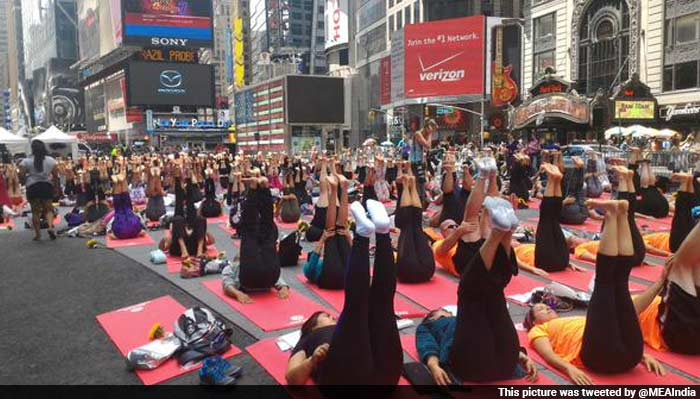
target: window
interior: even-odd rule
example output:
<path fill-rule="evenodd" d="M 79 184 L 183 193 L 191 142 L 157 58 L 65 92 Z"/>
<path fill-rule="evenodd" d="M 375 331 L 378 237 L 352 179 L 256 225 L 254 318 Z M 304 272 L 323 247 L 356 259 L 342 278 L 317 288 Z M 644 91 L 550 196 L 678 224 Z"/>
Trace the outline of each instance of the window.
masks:
<path fill-rule="evenodd" d="M 393 7 L 394 3 L 394 1 L 392 0 L 388 0 L 388 8 L 389 8 Z"/>
<path fill-rule="evenodd" d="M 399 30 L 403 28 L 403 24 L 402 13 L 399 11 L 396 15 L 396 29 Z"/>
<path fill-rule="evenodd" d="M 534 20 L 534 30 L 533 47 L 534 51 L 533 62 L 533 82 L 538 80 L 542 75 L 547 67 L 554 67 L 556 59 L 555 54 L 556 43 L 555 36 L 556 13 L 551 13 L 538 18 Z"/>
<path fill-rule="evenodd" d="M 420 15 L 420 1 L 415 1 L 413 5 L 413 12 L 414 14 L 413 19 L 413 23 L 419 23 L 421 22 Z"/>
<path fill-rule="evenodd" d="M 668 91 L 692 89 L 700 87 L 700 53 L 693 51 L 700 47 L 700 12 L 692 13 L 678 16 L 667 9 L 667 18 L 665 22 L 665 37 L 663 84 L 663 91 Z"/>
<path fill-rule="evenodd" d="M 390 15 L 389 18 L 389 25 L 388 30 L 389 28 L 389 34 L 390 34 L 395 30 L 394 27 L 394 15 Z"/>
<path fill-rule="evenodd" d="M 297 24 L 292 24 L 291 26 L 291 30 L 292 34 L 299 35 L 303 34 L 302 33 L 302 29 L 301 25 Z"/>
<path fill-rule="evenodd" d="M 344 49 L 339 52 L 339 63 L 341 66 L 345 66 L 349 65 L 349 53 L 348 49 Z"/>

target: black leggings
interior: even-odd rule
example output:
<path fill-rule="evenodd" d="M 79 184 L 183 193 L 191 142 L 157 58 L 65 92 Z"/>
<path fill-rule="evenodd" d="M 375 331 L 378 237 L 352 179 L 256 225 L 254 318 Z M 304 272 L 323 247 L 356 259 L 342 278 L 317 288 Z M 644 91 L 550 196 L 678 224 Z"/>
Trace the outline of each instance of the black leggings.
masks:
<path fill-rule="evenodd" d="M 456 269 L 457 273 L 461 275 L 463 271 L 472 261 L 479 253 L 481 247 L 486 240 L 482 238 L 474 242 L 466 242 L 460 239 L 457 245 L 457 249 L 452 259 Z"/>
<path fill-rule="evenodd" d="M 662 334 L 665 342 L 673 352 L 691 355 L 700 355 L 700 313 L 700 298 L 691 295 L 686 292 L 675 283 L 671 282 L 668 286 L 659 310 L 659 316 L 663 315 Z"/>
<path fill-rule="evenodd" d="M 646 246 L 636 223 L 635 215 L 637 204 L 636 194 L 632 193 L 618 193 L 617 197 L 620 200 L 627 200 L 629 204 L 628 217 L 628 221 L 630 228 L 634 251 L 634 255 L 632 256 L 633 266 L 639 266 L 644 263 L 646 252 Z"/>
<path fill-rule="evenodd" d="M 172 256 L 179 257 L 183 256 L 179 243 L 179 239 L 183 239 L 189 255 L 194 256 L 197 254 L 199 243 L 206 239 L 207 229 L 207 224 L 205 219 L 201 217 L 196 217 L 191 225 L 187 226 L 185 217 L 177 215 L 172 218 L 171 237 L 171 242 L 169 250 L 169 254 Z M 192 228 L 192 232 L 188 234 L 186 227 Z"/>
<path fill-rule="evenodd" d="M 404 283 L 422 283 L 430 280 L 435 272 L 435 259 L 426 234 L 422 231 L 422 209 L 414 206 L 399 208 L 396 213 L 397 226 L 401 231 L 398 243 L 397 272 L 398 280 Z"/>
<path fill-rule="evenodd" d="M 260 188 L 256 190 L 249 190 L 244 201 L 241 222 L 238 230 L 241 236 L 240 261 L 240 282 L 242 287 L 250 289 L 261 289 L 272 288 L 279 279 L 281 271 L 276 245 L 278 232 L 273 220 L 273 200 L 269 188 Z"/>
<path fill-rule="evenodd" d="M 560 217 L 562 210 L 562 197 L 545 197 L 542 201 L 540 209 L 540 216 L 536 232 L 535 263 L 537 267 L 549 272 L 564 271 L 569 264 L 569 249 L 560 224 Z"/>
<path fill-rule="evenodd" d="M 439 220 L 441 224 L 444 220 L 451 219 L 456 222 L 463 220 L 465 210 L 468 198 L 469 198 L 470 192 L 456 186 L 456 175 L 454 172 L 453 174 L 455 185 L 453 192 L 449 193 L 443 193 L 443 203 Z M 445 180 L 445 174 L 443 174 L 443 183 Z"/>
<path fill-rule="evenodd" d="M 390 236 L 386 234 L 377 234 L 374 274 L 370 284 L 369 249 L 370 239 L 355 235 L 345 275 L 345 304 L 335 329 L 327 357 L 318 367 L 318 382 L 323 385 L 366 385 L 370 384 L 389 385 L 397 385 L 403 366 L 403 353 L 396 324 L 393 301 L 396 287 L 396 273 Z"/>
<path fill-rule="evenodd" d="M 514 266 L 515 254 L 511 250 L 510 259 L 503 247 L 499 245 L 491 271 L 487 270 L 481 255 L 475 257 L 462 274 L 458 291 L 458 311 L 453 345 L 450 354 L 450 365 L 454 373 L 463 380 L 473 382 L 496 381 L 511 379 L 518 364 L 519 352 L 519 341 L 513 322 L 509 314 L 503 290 L 510 280 L 513 273 L 517 273 L 517 266 Z"/>
<path fill-rule="evenodd" d="M 643 353 L 643 339 L 636 310 L 629 291 L 629 276 L 633 265 L 631 256 L 609 256 L 598 253 L 596 263 L 595 287 L 588 308 L 581 352 L 581 358 L 585 366 L 593 372 L 610 374 L 627 372 L 632 369 L 641 361 Z"/>
<path fill-rule="evenodd" d="M 645 215 L 657 218 L 662 218 L 667 217 L 670 209 L 669 203 L 661 193 L 655 186 L 650 186 L 652 187 L 638 189 L 642 198 L 638 203 L 638 212 Z"/>
<path fill-rule="evenodd" d="M 298 199 L 296 197 L 288 199 L 282 199 L 279 204 L 280 208 L 280 219 L 285 223 L 294 223 L 298 222 L 301 216 L 301 212 Z"/>
<path fill-rule="evenodd" d="M 693 228 L 695 223 L 692 217 L 691 212 L 692 209 L 700 204 L 700 199 L 694 194 L 686 192 L 678 192 L 675 204 L 675 209 L 670 236 L 670 250 L 674 253 L 679 249 L 682 243 Z"/>
<path fill-rule="evenodd" d="M 312 242 L 317 242 L 321 237 L 325 228 L 327 211 L 327 207 L 323 207 L 315 206 L 314 216 L 305 235 L 307 241 Z"/>
<path fill-rule="evenodd" d="M 529 200 L 529 191 L 532 187 L 532 184 L 529 178 L 528 173 L 528 167 L 525 166 L 516 161 L 513 163 L 511 171 L 510 189 L 510 193 L 516 195 L 520 199 L 527 201 Z"/>
<path fill-rule="evenodd" d="M 319 288 L 338 290 L 345 288 L 345 271 L 347 262 L 350 255 L 350 246 L 346 237 L 342 236 L 336 235 L 326 240 L 324 247 L 323 260 L 323 267 L 318 282 Z"/>

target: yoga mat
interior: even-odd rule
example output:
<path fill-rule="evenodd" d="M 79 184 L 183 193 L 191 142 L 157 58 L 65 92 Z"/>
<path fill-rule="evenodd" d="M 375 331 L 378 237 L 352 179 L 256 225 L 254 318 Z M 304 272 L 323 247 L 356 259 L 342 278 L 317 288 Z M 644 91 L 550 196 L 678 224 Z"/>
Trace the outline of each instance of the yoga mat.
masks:
<path fill-rule="evenodd" d="M 176 257 L 168 255 L 166 257 L 166 262 L 167 268 L 169 273 L 179 273 L 181 269 L 182 263 L 184 259 L 180 257 Z M 207 255 L 211 257 L 215 257 L 219 255 L 219 251 L 213 246 L 207 247 Z"/>
<path fill-rule="evenodd" d="M 279 385 L 287 385 L 286 374 L 288 362 L 291 355 L 291 351 L 284 352 L 280 350 L 276 343 L 276 338 L 273 338 L 260 341 L 246 348 L 246 350 L 275 380 Z M 314 380 L 308 379 L 304 385 L 307 386 L 315 386 Z M 401 377 L 398 385 L 409 385 L 408 381 Z M 302 391 L 297 394 L 309 393 L 306 391 Z M 295 392 L 291 391 L 293 397 Z"/>
<path fill-rule="evenodd" d="M 655 282 L 659 280 L 663 271 L 663 266 L 653 266 L 643 265 L 636 267 L 632 268 L 631 276 L 647 281 L 651 282 Z M 583 263 L 590 266 L 595 267 L 595 263 L 585 260 L 578 258 L 573 258 L 573 260 Z"/>
<path fill-rule="evenodd" d="M 530 198 L 529 202 L 528 203 L 528 207 L 531 209 L 539 210 L 542 202 L 541 199 L 537 198 Z"/>
<path fill-rule="evenodd" d="M 501 381 L 497 381 L 486 383 L 481 383 L 465 382 L 465 385 L 502 385 L 506 386 L 511 385 L 557 385 L 550 378 L 540 372 L 537 381 L 531 382 L 525 379 L 518 379 Z M 420 362 L 414 335 L 402 335 L 400 336 L 402 347 L 405 351 L 415 362 Z"/>
<path fill-rule="evenodd" d="M 637 217 L 635 220 L 637 225 L 640 230 L 644 230 L 649 233 L 661 232 L 665 232 L 670 231 L 672 226 L 670 221 L 667 223 L 661 219 L 654 220 L 642 218 Z"/>
<path fill-rule="evenodd" d="M 322 289 L 315 285 L 307 281 L 306 277 L 302 273 L 296 276 L 306 287 L 317 295 L 322 299 L 333 307 L 336 311 L 341 312 L 344 306 L 345 294 L 344 290 L 332 290 Z M 394 300 L 394 311 L 397 316 L 408 319 L 421 318 L 425 316 L 427 312 L 413 305 L 408 303 L 395 295 Z"/>
<path fill-rule="evenodd" d="M 228 216 L 224 214 L 214 218 L 208 218 L 206 219 L 208 224 L 228 223 Z"/>
<path fill-rule="evenodd" d="M 279 230 L 297 230 L 298 228 L 298 222 L 289 223 L 285 223 L 279 220 L 276 220 L 275 222 Z"/>
<path fill-rule="evenodd" d="M 574 271 L 570 269 L 563 270 L 565 271 L 549 273 L 549 279 L 553 281 L 570 287 L 583 292 L 588 292 L 591 280 L 594 278 L 594 271 L 587 271 L 582 272 Z M 630 292 L 634 293 L 643 291 L 648 287 L 634 282 L 629 283 Z"/>
<path fill-rule="evenodd" d="M 154 246 L 155 243 L 148 233 L 144 233 L 144 235 L 131 239 L 124 240 L 116 239 L 112 239 L 108 234 L 106 239 L 107 241 L 107 247 L 112 249 L 128 247 L 143 246 Z"/>
<path fill-rule="evenodd" d="M 572 225 L 561 223 L 561 227 L 569 229 L 578 230 L 590 233 L 600 233 L 602 228 L 602 223 L 598 221 L 588 219 L 585 223 L 581 225 Z M 523 224 L 527 226 L 531 226 L 536 231 L 539 222 L 539 218 L 533 218 L 526 220 Z"/>
<path fill-rule="evenodd" d="M 98 322 L 124 357 L 132 349 L 148 344 L 148 335 L 154 323 L 160 323 L 166 331 L 172 332 L 176 320 L 186 309 L 169 295 L 149 301 L 96 316 Z M 176 359 L 172 358 L 153 370 L 137 370 L 136 374 L 145 385 L 159 384 L 201 368 L 201 362 L 188 368 L 179 367 Z M 233 346 L 222 357 L 230 358 L 242 352 L 237 348 Z"/>
<path fill-rule="evenodd" d="M 247 293 L 255 303 L 249 304 L 243 304 L 225 295 L 220 279 L 214 279 L 201 283 L 214 294 L 263 330 L 267 332 L 286 329 L 299 326 L 316 311 L 324 311 L 323 306 L 305 297 L 301 293 L 289 288 L 289 298 L 283 300 L 278 298 L 276 290 L 260 293 Z"/>
<path fill-rule="evenodd" d="M 55 227 L 61 224 L 62 220 L 63 220 L 61 215 L 59 214 L 57 214 L 54 219 L 53 222 L 54 227 Z"/>
<path fill-rule="evenodd" d="M 626 373 L 620 374 L 609 375 L 594 373 L 589 370 L 584 370 L 591 379 L 595 385 L 687 385 L 692 383 L 688 380 L 675 374 L 669 373 L 663 377 L 657 376 L 653 373 L 649 373 L 643 365 L 640 364 L 632 370 Z M 567 381 L 569 381 L 569 377 L 555 369 L 550 367 L 546 362 L 529 343 L 527 337 L 527 333 L 523 331 L 518 331 L 521 345 L 529 349 L 528 354 L 533 360 L 546 367 L 553 372 L 559 375 Z"/>
<path fill-rule="evenodd" d="M 658 360 L 670 366 L 679 370 L 696 378 L 700 378 L 700 356 L 687 355 L 670 352 L 665 352 L 657 351 L 647 345 L 644 350 Z"/>
<path fill-rule="evenodd" d="M 231 234 L 232 236 L 235 232 L 235 230 L 227 225 L 227 223 L 220 223 L 222 224 L 218 224 L 219 229 L 223 231 L 230 236 Z"/>
<path fill-rule="evenodd" d="M 0 223 L 0 230 L 13 230 L 17 228 L 13 219 L 9 219 L 9 221 L 5 223 Z"/>
<path fill-rule="evenodd" d="M 547 285 L 547 283 L 534 279 L 526 275 L 521 271 L 517 276 L 513 276 L 510 282 L 506 287 L 504 291 L 504 294 L 507 300 L 527 307 L 527 303 L 509 297 L 517 295 L 522 295 L 527 294 L 538 288 L 542 288 Z"/>
<path fill-rule="evenodd" d="M 445 306 L 457 304 L 457 293 L 458 283 L 452 281 L 436 273 L 429 282 L 417 284 L 413 284 L 397 283 L 397 291 L 411 300 L 429 310 L 439 309 Z"/>

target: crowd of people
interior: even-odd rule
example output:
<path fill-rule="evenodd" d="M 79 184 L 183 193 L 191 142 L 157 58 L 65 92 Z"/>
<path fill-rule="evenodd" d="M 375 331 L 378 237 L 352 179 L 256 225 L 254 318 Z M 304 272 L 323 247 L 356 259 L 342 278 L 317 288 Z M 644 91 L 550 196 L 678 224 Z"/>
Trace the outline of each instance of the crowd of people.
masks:
<path fill-rule="evenodd" d="M 700 244 L 700 177 L 689 173 L 674 173 L 671 181 L 679 186 L 675 193 L 654 172 L 640 148 L 630 147 L 630 158 L 601 160 L 599 154 L 567 158 L 554 143 L 479 148 L 472 144 L 456 148 L 441 144 L 440 156 L 434 158 L 437 124 L 430 119 L 399 148 L 385 148 L 373 144 L 333 155 L 314 150 L 299 157 L 281 153 L 171 152 L 62 159 L 50 158 L 42 141 L 32 141 L 32 155 L 19 163 L 0 166 L 1 223 L 21 214 L 26 200 L 31 210 L 34 240 L 40 240 L 43 227 L 53 241 L 59 233 L 53 223 L 58 203 L 70 210 L 64 217 L 72 232 L 87 236 L 103 233 L 115 240 L 135 239 L 151 227 L 169 230 L 158 246 L 163 252 L 186 261 L 205 257 L 214 240 L 205 220 L 225 215 L 240 245 L 239 257 L 222 271 L 222 286 L 226 295 L 244 304 L 251 302 L 250 292 L 275 289 L 282 300 L 290 294 L 281 272 L 279 226 L 293 224 L 306 240 L 317 244 L 302 267 L 307 280 L 320 288 L 345 291 L 345 303 L 338 319 L 325 312 L 314 313 L 303 325 L 300 339 L 289 360 L 286 377 L 289 384 L 303 384 L 310 379 L 320 384 L 397 384 L 403 369 L 402 348 L 395 320 L 394 299 L 397 283 L 418 284 L 429 282 L 439 268 L 459 279 L 456 315 L 442 309 L 431 310 L 417 328 L 415 346 L 435 384 L 446 385 L 461 381 L 486 382 L 525 378 L 535 381 L 538 367 L 521 346 L 514 322 L 524 322 L 530 346 L 546 361 L 578 384 L 592 383 L 586 369 L 598 373 L 623 373 L 643 363 L 651 373 L 665 374 L 664 367 L 644 350 L 645 343 L 657 350 L 700 356 Z M 577 269 L 572 257 L 595 262 L 596 274 L 586 316 L 560 317 L 550 303 L 533 303 L 524 320 L 511 319 L 503 290 L 521 270 L 545 277 L 569 268 Z M 644 264 L 647 252 L 667 257 L 661 278 L 640 295 L 631 296 L 628 285 L 632 269 Z M 637 222 L 673 216 L 669 233 L 642 234 Z M 533 207 L 538 202 L 539 214 L 534 232 L 524 228 L 515 210 Z M 593 236 L 575 230 L 590 219 L 603 221 L 603 229 Z"/>

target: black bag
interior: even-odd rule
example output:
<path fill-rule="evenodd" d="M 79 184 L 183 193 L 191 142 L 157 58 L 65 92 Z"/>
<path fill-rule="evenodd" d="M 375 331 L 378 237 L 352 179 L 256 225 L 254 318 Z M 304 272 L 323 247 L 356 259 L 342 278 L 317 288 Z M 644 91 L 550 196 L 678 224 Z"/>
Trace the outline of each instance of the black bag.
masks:
<path fill-rule="evenodd" d="M 298 231 L 294 231 L 282 239 L 279 244 L 278 254 L 280 261 L 280 267 L 293 267 L 298 265 L 300 255 L 301 255 L 302 248 L 299 244 L 300 238 Z"/>
<path fill-rule="evenodd" d="M 186 310 L 177 320 L 174 333 L 181 341 L 182 345 L 177 355 L 178 363 L 182 365 L 193 362 L 197 362 L 205 358 L 216 355 L 225 353 L 231 346 L 229 339 L 232 334 L 232 330 L 219 318 L 206 308 L 195 307 Z"/>

